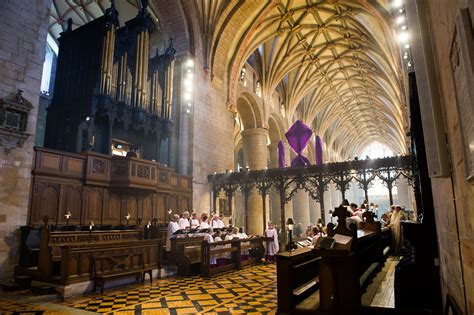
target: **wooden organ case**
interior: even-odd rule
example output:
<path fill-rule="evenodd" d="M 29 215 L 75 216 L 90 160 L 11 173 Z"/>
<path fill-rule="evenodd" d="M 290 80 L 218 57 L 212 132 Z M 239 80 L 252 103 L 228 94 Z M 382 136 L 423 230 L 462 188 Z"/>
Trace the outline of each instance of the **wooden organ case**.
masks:
<path fill-rule="evenodd" d="M 150 36 L 156 28 L 147 11 L 147 1 L 142 1 L 138 15 L 119 28 L 118 13 L 113 3 L 103 16 L 74 30 L 71 29 L 72 21 L 68 21 L 69 26 L 59 39 L 59 52 L 54 96 L 48 110 L 45 140 L 45 147 L 72 152 L 91 151 L 110 154 L 112 147 L 112 139 L 119 139 L 141 150 L 143 159 L 159 161 L 160 145 L 164 139 L 169 137 L 172 127 L 171 120 L 174 58 L 176 52 L 171 43 L 160 56 L 157 49 L 156 55 L 150 58 Z"/>

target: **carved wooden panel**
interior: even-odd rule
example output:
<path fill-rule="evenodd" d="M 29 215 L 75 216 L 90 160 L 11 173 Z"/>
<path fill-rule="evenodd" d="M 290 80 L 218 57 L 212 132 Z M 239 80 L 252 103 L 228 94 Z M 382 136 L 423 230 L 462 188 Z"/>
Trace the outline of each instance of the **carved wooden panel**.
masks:
<path fill-rule="evenodd" d="M 106 214 L 104 220 L 108 224 L 116 225 L 118 224 L 120 220 L 121 210 L 121 206 L 120 195 L 114 193 L 110 193 L 112 194 L 109 194 L 108 202 L 108 206 L 106 212 Z"/>
<path fill-rule="evenodd" d="M 149 195 L 147 196 L 142 197 L 142 206 L 141 215 L 143 220 L 143 224 L 147 224 L 148 220 L 149 221 L 151 222 L 153 218 L 153 206 L 152 197 L 154 196 Z"/>
<path fill-rule="evenodd" d="M 63 158 L 63 172 L 66 174 L 74 175 L 78 175 L 82 176 L 84 172 L 84 159 L 75 158 L 67 156 Z"/>
<path fill-rule="evenodd" d="M 178 204 L 178 197 L 174 195 L 169 195 L 168 198 L 168 206 L 173 212 L 174 213 L 181 213 L 181 211 L 179 211 Z"/>
<path fill-rule="evenodd" d="M 188 198 L 183 196 L 181 197 L 180 198 L 180 212 L 189 211 L 190 211 L 190 206 Z"/>
<path fill-rule="evenodd" d="M 54 184 L 44 183 L 39 185 L 37 192 L 37 196 L 38 200 L 37 205 L 38 207 L 35 212 L 36 216 L 34 219 L 37 223 L 41 223 L 44 216 L 49 216 L 49 222 L 56 222 L 56 218 L 58 213 L 59 201 L 59 184 Z"/>
<path fill-rule="evenodd" d="M 61 163 L 62 159 L 61 155 L 51 154 L 47 153 L 43 153 L 41 156 L 40 163 L 40 168 L 42 169 L 46 169 L 59 172 L 61 171 Z"/>
<path fill-rule="evenodd" d="M 190 185 L 190 180 L 188 178 L 180 177 L 179 182 L 180 183 L 179 187 L 183 189 L 189 189 Z"/>
<path fill-rule="evenodd" d="M 122 217 L 121 219 L 123 224 L 127 224 L 126 223 L 125 215 L 126 216 L 128 212 L 131 216 L 130 222 L 129 223 L 130 225 L 135 224 L 138 216 L 138 207 L 137 200 L 135 195 L 127 194 L 123 194 L 122 197 Z"/>
<path fill-rule="evenodd" d="M 168 210 L 166 206 L 166 195 L 162 194 L 156 194 L 156 216 L 158 220 L 159 223 L 165 223 L 166 221 L 167 215 L 166 211 Z"/>
<path fill-rule="evenodd" d="M 178 177 L 176 175 L 172 174 L 171 173 L 170 180 L 170 186 L 173 187 L 178 187 Z"/>
<path fill-rule="evenodd" d="M 109 171 L 110 165 L 110 159 L 100 156 L 88 156 L 87 163 L 87 179 L 90 180 L 105 182 L 109 181 L 110 177 Z"/>
<path fill-rule="evenodd" d="M 87 205 L 85 213 L 85 219 L 82 224 L 89 225 L 90 221 L 94 221 L 94 224 L 100 224 L 101 217 L 104 204 L 103 197 L 101 189 L 94 188 L 92 189 L 88 189 L 87 196 Z"/>
<path fill-rule="evenodd" d="M 69 211 L 71 213 L 71 217 L 68 224 L 79 224 L 82 211 L 82 190 L 80 186 L 71 185 L 64 188 L 64 192 L 63 199 L 64 197 L 63 206 L 63 210 L 62 208 L 59 214 L 60 215 L 59 222 L 66 222 L 64 214 Z"/>

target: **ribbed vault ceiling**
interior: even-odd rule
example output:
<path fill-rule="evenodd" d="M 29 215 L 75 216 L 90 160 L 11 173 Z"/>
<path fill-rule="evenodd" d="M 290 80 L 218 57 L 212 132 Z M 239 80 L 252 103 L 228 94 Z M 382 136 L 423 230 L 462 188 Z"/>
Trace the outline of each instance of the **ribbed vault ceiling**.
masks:
<path fill-rule="evenodd" d="M 390 0 L 264 0 L 258 1 L 238 0 L 181 0 L 184 10 L 193 10 L 190 19 L 197 18 L 198 28 L 193 32 L 199 32 L 202 42 L 204 65 L 212 74 L 216 65 L 224 64 L 228 87 L 228 101 L 236 105 L 238 79 L 243 66 L 249 62 L 258 75 L 261 86 L 263 108 L 257 109 L 266 125 L 271 114 L 270 107 L 279 108 L 283 105 L 288 126 L 297 119 L 302 119 L 324 138 L 328 145 L 335 143 L 354 154 L 360 154 L 367 144 L 376 141 L 386 144 L 395 152 L 402 153 L 406 152 L 406 136 L 407 120 L 401 60 L 391 27 Z M 65 28 L 67 18 L 73 18 L 75 28 L 101 16 L 111 2 L 107 0 L 53 0 L 49 32 L 56 39 Z M 121 22 L 134 17 L 140 5 L 140 0 L 116 0 L 116 5 L 119 10 Z M 149 2 L 149 11 L 158 24 L 157 0 Z M 282 104 L 271 104 L 275 92 L 279 94 Z M 223 50 L 226 59 L 219 57 Z"/>
<path fill-rule="evenodd" d="M 242 31 L 243 36 L 233 57 L 237 67 L 241 68 L 250 58 L 252 66 L 259 74 L 265 106 L 263 116 L 268 115 L 269 102 L 276 89 L 282 97 L 287 115 L 293 121 L 299 118 L 312 125 L 317 133 L 325 135 L 326 141 L 330 143 L 335 140 L 348 146 L 357 154 L 370 142 L 379 141 L 386 144 L 396 152 L 405 152 L 405 132 L 406 122 L 405 97 L 403 88 L 399 52 L 393 37 L 393 32 L 389 26 L 390 20 L 387 2 L 365 1 L 358 0 L 348 1 L 338 1 L 282 0 L 272 7 L 265 16 L 258 16 L 253 25 L 247 26 Z M 232 75 L 229 84 L 235 84 L 236 80 Z M 230 94 L 231 101 L 235 95 Z"/>

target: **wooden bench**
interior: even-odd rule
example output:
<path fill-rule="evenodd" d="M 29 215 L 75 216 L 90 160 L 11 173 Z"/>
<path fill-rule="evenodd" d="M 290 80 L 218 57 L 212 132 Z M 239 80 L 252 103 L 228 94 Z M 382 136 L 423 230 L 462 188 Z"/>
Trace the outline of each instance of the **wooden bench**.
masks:
<path fill-rule="evenodd" d="M 151 285 L 152 281 L 152 267 L 145 267 L 144 261 L 143 252 L 132 252 L 128 254 L 119 254 L 111 256 L 107 255 L 97 256 L 93 256 L 93 263 L 94 269 L 93 273 L 94 285 L 94 292 L 99 284 L 101 289 L 101 294 L 103 294 L 106 281 L 131 276 L 135 276 L 138 281 L 144 282 L 146 273 L 150 274 L 149 275 Z"/>
<path fill-rule="evenodd" d="M 319 258 L 309 246 L 302 248 L 298 248 L 290 252 L 281 252 L 276 255 L 277 275 L 277 279 L 278 313 L 292 313 L 298 304 L 313 293 L 319 288 Z"/>

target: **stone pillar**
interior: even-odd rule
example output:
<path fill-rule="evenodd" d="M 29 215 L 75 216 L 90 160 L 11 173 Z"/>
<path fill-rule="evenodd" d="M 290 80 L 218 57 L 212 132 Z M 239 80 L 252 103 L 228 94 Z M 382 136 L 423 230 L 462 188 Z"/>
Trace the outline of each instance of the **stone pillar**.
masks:
<path fill-rule="evenodd" d="M 412 197 L 413 191 L 412 187 L 408 185 L 407 179 L 403 178 L 400 178 L 396 181 L 397 193 L 396 203 L 409 209 L 413 210 L 414 208 L 413 204 L 412 203 Z"/>
<path fill-rule="evenodd" d="M 329 210 L 335 211 L 332 205 L 332 200 L 330 191 L 328 190 L 324 192 L 325 216 L 325 222 L 326 224 L 331 222 L 331 217 L 329 213 Z"/>
<path fill-rule="evenodd" d="M 282 141 L 284 146 L 285 156 L 285 164 L 287 167 L 291 166 L 291 160 L 294 156 L 294 152 L 289 145 L 287 141 Z M 285 204 L 285 218 L 294 217 L 293 209 L 293 205 L 292 201 L 290 201 Z M 282 223 L 285 224 L 285 222 Z"/>
<path fill-rule="evenodd" d="M 313 225 L 317 224 L 318 221 L 321 217 L 321 207 L 319 202 L 317 202 L 309 196 L 309 199 L 310 221 Z"/>
<path fill-rule="evenodd" d="M 267 142 L 268 130 L 259 128 L 242 130 L 243 149 L 244 161 L 246 167 L 248 165 L 251 170 L 259 170 L 264 169 L 267 165 Z M 255 191 L 253 191 L 248 200 L 248 205 L 249 213 L 248 217 L 249 225 L 249 229 L 248 233 L 255 235 L 259 234 L 263 234 L 263 226 L 262 197 Z"/>
<path fill-rule="evenodd" d="M 302 189 L 297 191 L 297 192 L 293 198 L 293 218 L 295 223 L 302 223 L 304 228 L 308 226 L 310 222 L 309 199 L 307 192 Z"/>
<path fill-rule="evenodd" d="M 272 223 L 278 224 L 280 217 L 280 213 L 281 209 L 280 204 L 280 197 L 276 189 L 272 188 L 269 195 L 270 207 L 270 215 L 267 220 L 274 222 Z M 278 161 L 278 143 L 272 143 L 268 145 L 269 159 L 269 168 L 279 168 Z"/>

